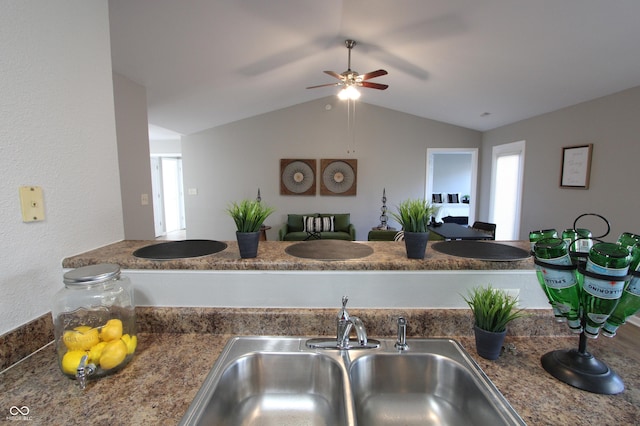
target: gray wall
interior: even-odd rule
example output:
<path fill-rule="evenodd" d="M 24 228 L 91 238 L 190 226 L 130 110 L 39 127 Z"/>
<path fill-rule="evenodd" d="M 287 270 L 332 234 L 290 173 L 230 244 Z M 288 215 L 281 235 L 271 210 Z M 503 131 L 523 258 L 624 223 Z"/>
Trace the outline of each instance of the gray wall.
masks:
<path fill-rule="evenodd" d="M 427 148 L 468 148 L 481 146 L 481 133 L 467 129 L 359 102 L 355 114 L 355 140 L 349 137 L 345 104 L 332 96 L 224 125 L 182 138 L 187 234 L 187 238 L 210 238 L 227 240 L 236 238 L 234 224 L 224 211 L 229 202 L 245 198 L 254 198 L 260 187 L 263 202 L 273 206 L 278 210 L 265 222 L 273 227 L 268 234 L 269 239 L 276 239 L 277 231 L 286 220 L 286 213 L 349 212 L 356 227 L 357 239 L 366 241 L 368 230 L 379 224 L 382 190 L 386 187 L 389 208 L 393 208 L 401 201 L 409 197 L 424 197 L 426 153 Z M 280 196 L 279 163 L 282 158 L 306 158 L 310 159 L 335 158 L 354 158 L 358 160 L 357 196 Z M 197 195 L 189 195 L 189 189 L 197 189 Z"/>
<path fill-rule="evenodd" d="M 114 72 L 113 77 L 115 112 L 121 191 L 125 239 L 134 240 L 149 240 L 155 238 L 153 208 L 153 194 L 151 180 L 151 173 L 146 94 L 146 88 Z M 142 194 L 146 194 L 148 198 L 148 205 L 143 205 L 141 201 Z"/>
<path fill-rule="evenodd" d="M 605 239 L 612 242 L 624 231 L 640 233 L 640 200 L 638 191 L 640 179 L 640 86 L 619 93 L 580 104 L 509 125 L 484 133 L 481 157 L 480 205 L 479 216 L 488 216 L 491 172 L 491 151 L 493 146 L 521 140 L 526 140 L 524 187 L 520 239 L 527 239 L 529 230 L 554 227 L 560 231 L 573 225 L 573 220 L 582 213 L 599 213 L 611 222 L 611 234 Z M 594 143 L 589 190 L 559 188 L 562 154 L 562 147 Z M 596 229 L 604 230 L 599 221 L 584 222 L 595 234 Z"/>

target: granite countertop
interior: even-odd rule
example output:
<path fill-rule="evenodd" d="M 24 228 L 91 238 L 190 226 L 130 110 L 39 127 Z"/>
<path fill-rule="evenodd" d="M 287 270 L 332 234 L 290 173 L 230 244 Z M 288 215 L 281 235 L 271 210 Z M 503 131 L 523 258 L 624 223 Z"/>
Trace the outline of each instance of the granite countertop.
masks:
<path fill-rule="evenodd" d="M 10 413 L 11 407 L 28 407 L 30 424 L 161 425 L 176 425 L 182 417 L 228 339 L 238 334 L 318 336 L 332 334 L 334 327 L 332 318 L 336 312 L 329 310 L 220 310 L 208 308 L 140 308 L 138 312 L 139 342 L 135 357 L 129 365 L 117 374 L 89 382 L 86 390 L 81 391 L 74 381 L 63 376 L 58 369 L 53 344 L 48 345 L 0 374 L 0 408 L 7 420 L 24 420 Z M 528 319 L 529 323 L 519 329 L 529 331 L 528 335 L 508 333 L 506 344 L 515 348 L 505 351 L 497 361 L 488 361 L 476 355 L 473 338 L 469 333 L 470 317 L 463 310 L 415 311 L 393 313 L 406 315 L 409 320 L 409 337 L 453 337 L 462 344 L 528 425 L 582 424 L 605 425 L 640 424 L 640 355 L 630 346 L 623 345 L 625 333 L 631 332 L 632 339 L 637 339 L 638 329 L 631 325 L 621 327 L 618 338 L 589 341 L 589 350 L 618 373 L 625 383 L 626 389 L 619 395 L 599 395 L 576 389 L 553 378 L 542 369 L 539 358 L 546 352 L 557 349 L 571 349 L 577 347 L 577 338 L 565 335 L 565 326 L 554 324 L 550 313 Z M 382 310 L 357 312 L 367 326 L 371 337 L 394 337 L 391 312 Z"/>
<path fill-rule="evenodd" d="M 124 269 L 148 269 L 235 270 L 420 270 L 533 270 L 534 266 L 532 258 L 515 261 L 486 261 L 443 254 L 432 248 L 433 242 L 428 243 L 425 260 L 407 259 L 404 242 L 372 241 L 359 241 L 353 243 L 367 245 L 373 249 L 373 253 L 367 257 L 356 259 L 333 261 L 306 259 L 292 256 L 285 252 L 286 248 L 299 242 L 271 241 L 260 241 L 257 258 L 241 259 L 236 241 L 225 241 L 227 248 L 220 252 L 210 255 L 193 258 L 168 260 L 151 260 L 134 257 L 132 253 L 136 250 L 151 244 L 162 243 L 157 241 L 142 241 L 126 240 L 63 259 L 63 268 L 75 268 L 100 263 L 116 263 Z M 498 243 L 520 248 L 528 252 L 531 244 L 527 241 L 500 241 Z"/>

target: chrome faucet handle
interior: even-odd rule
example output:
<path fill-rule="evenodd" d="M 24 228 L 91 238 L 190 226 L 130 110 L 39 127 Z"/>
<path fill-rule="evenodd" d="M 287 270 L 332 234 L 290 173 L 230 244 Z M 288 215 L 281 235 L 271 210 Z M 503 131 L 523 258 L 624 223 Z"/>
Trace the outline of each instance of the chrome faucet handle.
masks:
<path fill-rule="evenodd" d="M 342 299 L 342 307 L 338 314 L 338 320 L 341 321 L 348 321 L 349 319 L 349 315 L 346 309 L 346 307 L 348 300 L 348 296 L 343 296 Z"/>
<path fill-rule="evenodd" d="M 394 346 L 397 350 L 404 351 L 402 350 L 407 350 L 410 348 L 406 342 L 406 333 L 407 323 L 405 317 L 398 317 L 397 324 L 397 340 Z"/>
<path fill-rule="evenodd" d="M 76 379 L 78 382 L 80 389 L 83 390 L 86 388 L 86 381 L 88 376 L 92 375 L 95 371 L 95 365 L 91 363 L 87 364 L 88 359 L 87 355 L 83 355 L 81 359 L 80 363 L 76 371 Z"/>
<path fill-rule="evenodd" d="M 352 327 L 349 314 L 346 309 L 346 307 L 348 300 L 348 296 L 342 296 L 342 307 L 338 313 L 337 317 L 336 336 L 337 347 L 342 348 L 348 347 L 349 333 Z"/>

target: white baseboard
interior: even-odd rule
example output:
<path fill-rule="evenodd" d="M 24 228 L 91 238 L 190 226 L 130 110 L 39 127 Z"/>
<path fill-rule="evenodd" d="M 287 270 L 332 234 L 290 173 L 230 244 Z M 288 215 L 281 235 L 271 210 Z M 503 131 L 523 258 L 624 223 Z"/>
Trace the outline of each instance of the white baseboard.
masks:
<path fill-rule="evenodd" d="M 640 317 L 636 315 L 637 316 L 633 316 L 627 319 L 627 322 L 639 327 L 640 327 Z"/>

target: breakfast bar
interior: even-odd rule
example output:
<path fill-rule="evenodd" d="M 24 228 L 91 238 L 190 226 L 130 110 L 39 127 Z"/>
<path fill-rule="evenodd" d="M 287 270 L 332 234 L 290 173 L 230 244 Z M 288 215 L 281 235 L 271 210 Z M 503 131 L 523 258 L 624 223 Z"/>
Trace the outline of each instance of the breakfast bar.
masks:
<path fill-rule="evenodd" d="M 99 263 L 114 263 L 119 265 L 136 285 L 136 303 L 140 306 L 213 306 L 236 307 L 323 308 L 336 307 L 342 296 L 348 294 L 353 306 L 364 308 L 466 308 L 462 295 L 471 287 L 488 284 L 505 289 L 518 296 L 522 306 L 533 309 L 548 308 L 548 302 L 537 281 L 532 259 L 526 254 L 520 259 L 508 261 L 488 260 L 444 254 L 434 249 L 434 245 L 444 242 L 429 242 L 424 260 L 407 259 L 404 242 L 375 241 L 339 242 L 357 248 L 368 248 L 372 254 L 357 258 L 333 260 L 297 257 L 288 253 L 293 246 L 299 244 L 310 245 L 318 242 L 265 241 L 260 243 L 257 258 L 241 259 L 236 241 L 225 241 L 226 248 L 214 254 L 199 257 L 164 260 L 150 260 L 133 256 L 133 252 L 158 241 L 123 241 L 64 259 L 63 267 L 69 269 Z M 529 243 L 521 241 L 499 243 L 523 252 L 529 251 Z"/>

